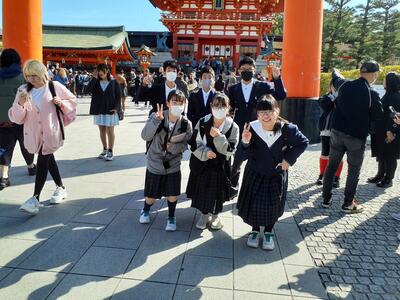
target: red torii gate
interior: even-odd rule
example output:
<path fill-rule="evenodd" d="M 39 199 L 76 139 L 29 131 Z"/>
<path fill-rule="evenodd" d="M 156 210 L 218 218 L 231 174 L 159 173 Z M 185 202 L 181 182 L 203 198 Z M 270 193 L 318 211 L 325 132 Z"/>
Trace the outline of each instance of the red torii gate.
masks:
<path fill-rule="evenodd" d="M 316 125 L 316 120 L 319 115 L 319 109 L 316 100 L 319 96 L 323 18 L 323 0 L 279 0 L 284 2 L 284 31 L 283 54 L 282 58 L 283 76 L 288 93 L 289 100 L 284 101 L 283 107 L 284 115 L 294 122 L 313 140 L 318 139 L 318 129 Z M 3 48 L 15 48 L 21 55 L 23 60 L 34 59 L 42 60 L 42 0 L 3 0 Z M 277 2 L 276 0 L 262 0 L 266 1 Z"/>

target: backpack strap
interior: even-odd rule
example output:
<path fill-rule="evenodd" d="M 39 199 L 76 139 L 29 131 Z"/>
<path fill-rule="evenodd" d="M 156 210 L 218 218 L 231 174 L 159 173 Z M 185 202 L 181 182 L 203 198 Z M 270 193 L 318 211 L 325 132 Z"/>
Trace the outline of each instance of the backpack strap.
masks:
<path fill-rule="evenodd" d="M 62 136 L 62 140 L 66 140 L 65 139 L 64 127 L 61 119 L 61 114 L 63 114 L 62 110 L 61 109 L 58 105 L 55 105 L 56 109 L 57 116 L 59 123 Z M 57 96 L 55 90 L 54 84 L 53 81 L 50 80 L 49 83 L 49 89 L 53 98 L 54 98 Z"/>
<path fill-rule="evenodd" d="M 155 136 L 159 133 L 160 133 L 163 128 L 164 130 L 164 121 L 162 121 L 160 125 L 158 127 L 156 131 L 156 132 L 153 137 L 150 141 L 146 143 L 146 150 L 145 154 L 147 155 L 148 152 L 153 141 Z"/>

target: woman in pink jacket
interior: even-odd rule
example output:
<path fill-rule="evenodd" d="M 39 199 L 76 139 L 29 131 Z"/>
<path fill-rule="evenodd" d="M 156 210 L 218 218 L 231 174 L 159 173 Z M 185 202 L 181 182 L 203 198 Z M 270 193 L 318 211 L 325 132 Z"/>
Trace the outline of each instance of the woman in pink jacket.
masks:
<path fill-rule="evenodd" d="M 24 124 L 24 144 L 29 153 L 38 153 L 37 168 L 37 172 L 33 196 L 20 206 L 20 210 L 27 213 L 36 214 L 39 212 L 39 198 L 49 171 L 57 187 L 50 201 L 52 204 L 59 203 L 67 197 L 67 193 L 62 181 L 53 153 L 63 145 L 63 140 L 60 123 L 57 116 L 56 105 L 60 107 L 63 113 L 67 114 L 74 110 L 76 106 L 76 98 L 68 89 L 58 82 L 53 82 L 56 95 L 53 99 L 49 86 L 49 81 L 47 69 L 41 62 L 34 60 L 30 60 L 25 63 L 23 71 L 27 84 L 23 85 L 19 88 L 13 105 L 9 111 L 9 117 L 12 122 L 19 124 Z"/>

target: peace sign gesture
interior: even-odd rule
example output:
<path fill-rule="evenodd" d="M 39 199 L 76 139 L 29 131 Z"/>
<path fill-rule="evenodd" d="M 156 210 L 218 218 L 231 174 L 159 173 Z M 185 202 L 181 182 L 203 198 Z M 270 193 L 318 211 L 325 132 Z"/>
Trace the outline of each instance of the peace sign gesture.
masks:
<path fill-rule="evenodd" d="M 164 119 L 163 110 L 163 104 L 161 104 L 161 105 L 157 103 L 157 110 L 155 114 L 156 118 L 160 119 L 158 120 L 162 120 Z"/>
<path fill-rule="evenodd" d="M 242 141 L 247 144 L 250 143 L 251 137 L 252 137 L 252 133 L 250 131 L 250 126 L 251 128 L 250 124 L 246 123 L 245 122 L 244 129 L 242 135 Z"/>

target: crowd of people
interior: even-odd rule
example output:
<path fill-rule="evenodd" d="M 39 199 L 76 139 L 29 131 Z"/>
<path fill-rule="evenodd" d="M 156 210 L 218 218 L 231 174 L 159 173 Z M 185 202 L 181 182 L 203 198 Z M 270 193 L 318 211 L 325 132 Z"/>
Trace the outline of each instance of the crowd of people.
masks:
<path fill-rule="evenodd" d="M 192 204 L 199 212 L 196 228 L 218 230 L 224 226 L 220 216 L 224 203 L 237 197 L 238 215 L 253 228 L 248 236 L 247 246 L 257 248 L 262 238 L 262 249 L 274 250 L 273 227 L 284 211 L 288 186 L 288 171 L 306 149 L 309 141 L 297 127 L 280 116 L 279 101 L 285 101 L 286 91 L 278 67 L 272 67 L 272 83 L 256 74 L 255 61 L 249 57 L 241 58 L 236 75 L 233 71 L 224 75 L 210 63 L 198 64 L 187 76 L 175 60 L 166 61 L 156 75 L 146 70 L 142 73 L 132 71 L 129 75 L 122 72 L 113 77 L 107 64 L 100 64 L 92 74 L 76 72 L 70 79 L 64 68 L 48 69 L 40 62 L 33 60 L 27 61 L 22 69 L 18 53 L 12 49 L 4 49 L 1 55 L 0 82 L 0 163 L 2 171 L 1 188 L 10 186 L 8 171 L 17 139 L 31 176 L 36 175 L 33 195 L 21 205 L 21 210 L 36 215 L 40 207 L 40 195 L 49 171 L 57 187 L 50 203 L 61 203 L 67 196 L 54 154 L 64 143 L 64 128 L 75 119 L 77 98 L 85 94 L 91 95 L 90 113 L 99 129 L 102 151 L 97 158 L 112 161 L 114 157 L 115 127 L 124 117 L 126 96 L 131 95 L 137 106 L 141 100 L 149 110 L 149 117 L 140 135 L 146 143 L 146 169 L 144 189 L 145 202 L 139 217 L 140 224 L 151 223 L 150 211 L 157 198 L 167 197 L 168 213 L 165 230 L 174 231 L 178 228 L 175 213 L 178 197 L 182 192 L 181 164 L 184 152 L 190 149 L 190 175 L 185 191 Z M 400 120 L 400 76 L 394 73 L 388 74 L 385 79 L 386 93 L 382 100 L 371 87 L 377 78 L 380 65 L 370 60 L 362 65 L 359 79 L 351 81 L 344 78 L 334 70 L 329 93 L 320 99 L 322 113 L 320 122 L 322 146 L 318 184 L 323 185 L 322 206 L 328 209 L 331 205 L 332 189 L 339 186 L 344 154 L 347 154 L 348 173 L 342 210 L 346 213 L 357 213 L 363 210 L 355 197 L 367 136 L 371 132 L 373 153 L 378 162 L 377 176 L 368 180 L 383 188 L 391 187 L 400 150 L 399 126 Z M 239 181 L 242 164 L 247 160 L 241 185 Z M 37 164 L 33 163 L 37 153 Z"/>

